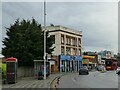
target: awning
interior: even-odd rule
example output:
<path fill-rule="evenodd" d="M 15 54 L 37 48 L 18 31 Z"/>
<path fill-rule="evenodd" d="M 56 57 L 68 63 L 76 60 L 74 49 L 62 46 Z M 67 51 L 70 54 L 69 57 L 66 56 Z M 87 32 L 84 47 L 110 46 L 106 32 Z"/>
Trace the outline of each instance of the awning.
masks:
<path fill-rule="evenodd" d="M 96 57 L 94 56 L 90 56 L 84 55 L 83 58 L 86 59 L 94 59 Z"/>

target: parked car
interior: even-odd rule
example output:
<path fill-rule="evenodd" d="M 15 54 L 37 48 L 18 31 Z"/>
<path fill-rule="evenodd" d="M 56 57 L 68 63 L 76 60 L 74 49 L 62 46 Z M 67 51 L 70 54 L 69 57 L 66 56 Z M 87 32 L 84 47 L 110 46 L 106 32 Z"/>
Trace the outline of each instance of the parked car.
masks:
<path fill-rule="evenodd" d="M 116 71 L 116 74 L 120 75 L 120 67 L 118 67 Z"/>
<path fill-rule="evenodd" d="M 104 66 L 101 72 L 104 73 L 106 72 L 106 68 Z"/>
<path fill-rule="evenodd" d="M 98 71 L 102 71 L 106 68 L 102 65 L 99 65 L 97 68 Z"/>
<path fill-rule="evenodd" d="M 79 71 L 79 75 L 85 74 L 88 75 L 89 74 L 89 70 L 88 70 L 87 66 L 84 66 L 80 67 Z"/>

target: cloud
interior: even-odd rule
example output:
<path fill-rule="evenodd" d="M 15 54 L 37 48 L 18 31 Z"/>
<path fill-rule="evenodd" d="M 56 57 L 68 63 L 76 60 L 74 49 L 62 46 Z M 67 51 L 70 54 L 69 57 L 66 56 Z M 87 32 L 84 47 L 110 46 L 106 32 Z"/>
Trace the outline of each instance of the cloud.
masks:
<path fill-rule="evenodd" d="M 61 25 L 65 26 L 82 31 L 83 33 L 83 46 L 84 50 L 88 50 L 87 49 L 94 51 L 97 47 L 98 52 L 99 51 L 106 48 L 109 49 L 107 50 L 111 49 L 115 52 L 117 52 L 118 44 L 118 14 L 117 10 L 118 8 L 117 4 L 119 3 L 111 2 L 105 2 L 101 3 L 89 2 L 62 2 L 51 2 L 47 3 L 47 24 L 48 26 L 51 22 L 52 23 L 56 25 Z M 20 3 L 15 2 L 9 3 L 11 2 L 5 2 L 7 3 L 3 3 L 2 16 L 3 14 L 3 36 L 5 35 L 5 31 L 4 27 L 9 27 L 10 24 L 15 22 L 14 21 L 18 18 L 21 19 L 30 19 L 33 17 L 40 23 L 43 25 L 43 3 L 27 2 L 18 2 Z"/>

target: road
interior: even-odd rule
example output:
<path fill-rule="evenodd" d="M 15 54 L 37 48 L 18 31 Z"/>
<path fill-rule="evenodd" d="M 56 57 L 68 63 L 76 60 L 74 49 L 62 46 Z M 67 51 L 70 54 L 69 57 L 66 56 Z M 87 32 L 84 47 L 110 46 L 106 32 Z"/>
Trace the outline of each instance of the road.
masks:
<path fill-rule="evenodd" d="M 116 71 L 108 71 L 104 73 L 103 73 L 96 71 L 94 72 L 90 72 L 89 75 L 80 75 L 77 73 L 70 74 L 63 77 L 61 77 L 59 84 L 58 86 L 57 84 L 57 88 L 118 88 L 118 81 L 120 81 L 120 76 L 119 76 L 114 72 Z M 120 83 L 119 84 L 120 86 Z"/>

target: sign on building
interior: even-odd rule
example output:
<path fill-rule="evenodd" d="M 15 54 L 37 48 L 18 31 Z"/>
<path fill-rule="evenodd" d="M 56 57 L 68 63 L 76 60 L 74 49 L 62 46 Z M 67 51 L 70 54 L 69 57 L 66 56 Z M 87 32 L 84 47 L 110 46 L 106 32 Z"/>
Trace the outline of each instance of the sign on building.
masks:
<path fill-rule="evenodd" d="M 110 54 L 106 54 L 106 59 L 110 59 L 111 58 Z"/>

